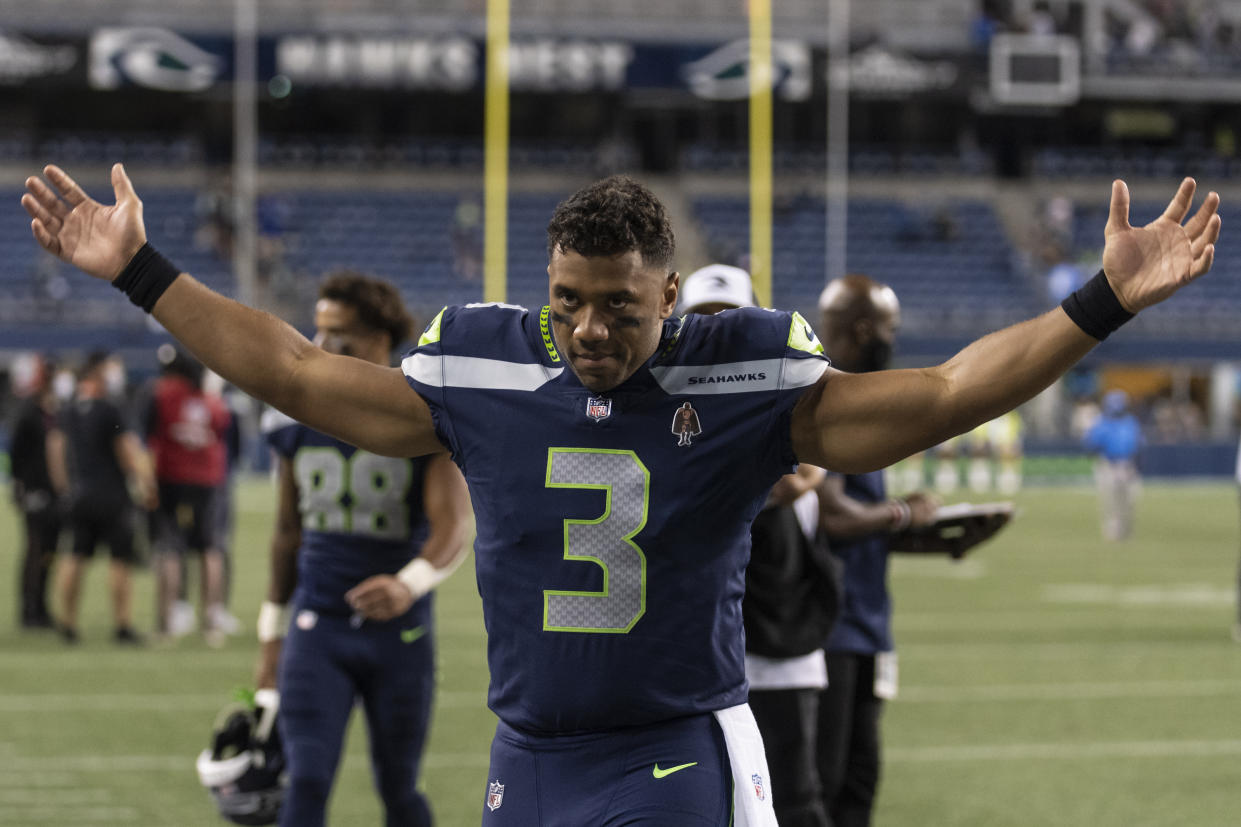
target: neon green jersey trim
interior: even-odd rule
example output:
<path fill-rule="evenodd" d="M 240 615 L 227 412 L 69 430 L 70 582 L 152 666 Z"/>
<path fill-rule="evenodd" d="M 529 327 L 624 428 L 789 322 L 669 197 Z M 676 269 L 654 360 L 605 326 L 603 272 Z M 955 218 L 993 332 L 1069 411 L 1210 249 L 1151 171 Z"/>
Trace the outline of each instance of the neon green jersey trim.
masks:
<path fill-rule="evenodd" d="M 418 346 L 422 346 L 434 343 L 439 341 L 441 337 L 441 324 L 443 313 L 447 308 L 445 307 L 438 313 L 418 340 Z"/>
<path fill-rule="evenodd" d="M 823 354 L 824 350 L 812 328 L 798 312 L 794 311 L 792 317 L 787 345 L 792 349 L 813 354 Z"/>
<path fill-rule="evenodd" d="M 544 305 L 541 311 L 539 318 L 540 332 L 546 349 L 550 358 L 554 362 L 559 362 L 561 361 L 551 335 L 549 326 L 550 306 Z"/>

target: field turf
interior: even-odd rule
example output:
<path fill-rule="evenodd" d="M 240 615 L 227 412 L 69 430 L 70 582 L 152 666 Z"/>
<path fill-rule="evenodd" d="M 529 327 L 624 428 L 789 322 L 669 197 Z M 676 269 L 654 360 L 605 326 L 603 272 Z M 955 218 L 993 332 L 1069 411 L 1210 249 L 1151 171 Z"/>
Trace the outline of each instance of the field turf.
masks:
<path fill-rule="evenodd" d="M 962 561 L 898 557 L 892 573 L 902 690 L 884 714 L 885 770 L 876 817 L 876 827 L 1044 825 L 1098 827 L 1235 825 L 1241 757 L 1241 646 L 1231 640 L 1238 555 L 1238 501 L 1233 485 L 1146 485 L 1135 539 L 1120 545 L 1100 541 L 1093 492 L 1083 487 L 1029 488 L 1018 497 L 1020 516 L 1003 534 Z M 120 650 L 110 641 L 104 564 L 93 565 L 84 590 L 83 643 L 71 649 L 49 634 L 20 632 L 16 627 L 17 527 L 12 508 L 0 508 L 0 591 L 9 610 L 0 617 L 0 824 L 174 827 L 221 824 L 194 774 L 194 756 L 206 745 L 212 719 L 237 688 L 249 686 L 256 648 L 251 629 L 264 588 L 273 497 L 267 481 L 253 478 L 238 485 L 233 606 L 247 632 L 214 651 L 194 635 L 173 646 Z M 483 803 L 493 715 L 485 708 L 485 644 L 479 601 L 468 566 L 440 589 L 437 620 L 439 695 L 422 783 L 443 826 L 478 824 Z M 331 803 L 330 823 L 347 827 L 383 823 L 369 775 L 364 726 L 356 714 Z M 150 629 L 153 601 L 149 570 L 137 574 L 138 626 Z"/>

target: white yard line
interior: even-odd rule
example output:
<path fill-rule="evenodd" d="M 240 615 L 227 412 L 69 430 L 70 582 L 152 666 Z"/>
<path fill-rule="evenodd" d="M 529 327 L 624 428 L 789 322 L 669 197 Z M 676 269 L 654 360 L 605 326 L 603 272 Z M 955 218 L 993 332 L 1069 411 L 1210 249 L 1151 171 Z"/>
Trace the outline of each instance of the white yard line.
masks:
<path fill-rule="evenodd" d="M 112 796 L 109 790 L 98 788 L 86 788 L 77 787 L 70 789 L 58 790 L 50 796 L 46 789 L 0 788 L 0 808 L 35 808 L 48 806 L 65 807 L 92 805 L 108 802 Z"/>
<path fill-rule="evenodd" d="M 0 714 L 14 714 L 44 712 L 129 712 L 162 711 L 217 712 L 229 703 L 229 696 L 220 694 L 142 693 L 86 694 L 82 693 L 40 693 L 36 694 L 0 694 Z M 485 708 L 486 700 L 485 693 L 480 691 L 443 691 L 436 695 L 436 706 L 444 708 Z M 3 745 L 0 745 L 0 759 L 4 758 Z"/>
<path fill-rule="evenodd" d="M 1178 740 L 1060 743 L 1040 743 L 911 747 L 889 746 L 884 749 L 884 761 L 891 763 L 921 763 L 1008 760 L 1045 760 L 1123 758 L 1212 757 L 1241 755 L 1241 739 L 1204 740 Z M 0 761 L 0 779 L 7 771 L 33 772 L 45 767 L 78 772 L 102 772 L 131 771 L 193 774 L 192 761 L 182 756 L 154 755 L 89 755 L 83 756 L 6 759 Z M 477 753 L 428 753 L 424 765 L 427 770 L 485 769 L 488 765 L 488 755 L 481 751 Z M 369 763 L 364 753 L 348 753 L 341 769 L 370 773 Z M 48 808 L 49 812 L 65 812 L 60 808 Z"/>
<path fill-rule="evenodd" d="M 1234 605 L 1237 598 L 1235 587 L 1214 583 L 1181 583 L 1120 586 L 1097 583 L 1063 583 L 1045 585 L 1042 590 L 1042 599 L 1047 602 L 1065 604 L 1099 604 L 1115 606 L 1138 607 L 1173 605 L 1180 607 L 1213 607 Z"/>
<path fill-rule="evenodd" d="M 1181 697 L 1241 696 L 1241 679 L 1204 679 L 1195 680 L 1027 683 L 1007 684 L 974 684 L 930 686 L 908 685 L 901 687 L 898 702 L 921 703 L 945 703 L 975 701 L 1019 701 L 1061 699 L 1112 699 L 1158 697 L 1172 698 Z M 124 712 L 175 711 L 216 711 L 226 704 L 218 695 L 185 695 L 174 693 L 95 695 L 59 694 L 0 695 L 0 714 Z M 476 691 L 446 691 L 438 694 L 435 703 L 440 709 L 485 709 L 485 695 Z M 0 744 L 0 763 L 12 752 L 12 745 Z"/>
<path fill-rule="evenodd" d="M 67 786 L 81 789 L 81 781 L 67 773 L 124 772 L 165 772 L 193 776 L 195 756 L 146 754 L 142 755 L 83 755 L 27 757 L 0 757 L 0 804 L 4 803 L 6 779 L 12 777 L 23 782 L 33 774 L 41 773 L 45 769 L 59 771 L 59 779 Z M 489 766 L 489 755 L 485 750 L 474 753 L 450 753 L 429 751 L 424 760 L 424 767 L 429 770 L 483 768 Z M 364 750 L 346 752 L 341 769 L 370 772 L 369 756 Z"/>
<path fill-rule="evenodd" d="M 999 760 L 1133 758 L 1208 757 L 1227 755 L 1241 755 L 1241 740 L 1219 740 L 1153 741 L 978 745 L 917 747 L 885 747 L 884 760 L 890 763 L 932 763 L 954 761 L 990 761 Z"/>
<path fill-rule="evenodd" d="M 73 787 L 78 786 L 78 780 L 76 776 L 67 772 L 25 771 L 8 771 L 3 768 L 3 759 L 0 759 L 0 789 L 16 788 L 21 789 L 33 789 Z"/>
<path fill-rule="evenodd" d="M 1226 651 L 1230 657 L 1238 647 L 1230 641 L 1227 628 L 1221 627 L 1217 642 L 1212 640 L 1192 641 L 1169 639 L 1127 639 L 1119 641 L 1098 640 L 1026 642 L 1017 641 L 995 642 L 981 642 L 967 641 L 950 643 L 916 642 L 901 645 L 899 628 L 897 634 L 901 661 L 920 659 L 940 660 L 947 659 L 992 660 L 1005 657 L 1016 657 L 1022 660 L 1047 660 L 1078 659 L 1089 656 L 1092 661 L 1143 658 L 1150 658 L 1154 652 L 1161 658 L 1191 658 L 1199 660 L 1206 656 L 1223 658 Z"/>
<path fill-rule="evenodd" d="M 913 686 L 901 687 L 896 702 L 929 703 L 945 703 L 975 701 L 1029 701 L 1063 699 L 1111 699 L 1161 697 L 1200 697 L 1241 695 L 1241 680 L 1186 680 L 1182 681 L 1153 681 L 1075 682 L 1036 684 L 1011 684 L 944 686 Z"/>
<path fill-rule="evenodd" d="M 3 813 L 6 824 L 21 825 L 32 825 L 42 823 L 61 825 L 74 825 L 95 823 L 117 825 L 130 825 L 138 823 L 139 815 L 138 810 L 127 807 L 62 807 L 51 805 L 36 807 L 16 807 Z"/>
<path fill-rule="evenodd" d="M 217 694 L 143 693 L 99 694 L 40 693 L 36 694 L 10 694 L 0 695 L 0 713 L 26 713 L 47 711 L 80 712 L 204 711 L 218 711 L 228 703 L 228 697 Z"/>

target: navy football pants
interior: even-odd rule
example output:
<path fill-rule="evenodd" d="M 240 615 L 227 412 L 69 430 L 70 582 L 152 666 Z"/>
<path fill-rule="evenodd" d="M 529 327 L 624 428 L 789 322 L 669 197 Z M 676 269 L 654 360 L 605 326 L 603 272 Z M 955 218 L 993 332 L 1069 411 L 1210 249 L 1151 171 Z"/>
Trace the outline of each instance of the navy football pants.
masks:
<path fill-rule="evenodd" d="M 280 824 L 286 827 L 316 827 L 325 823 L 327 802 L 342 750 L 346 726 L 356 698 L 360 700 L 367 718 L 375 783 L 385 806 L 387 827 L 423 827 L 432 823 L 428 804 L 415 787 L 428 730 L 433 690 L 433 651 L 429 608 L 417 604 L 407 615 L 385 623 L 366 622 L 355 628 L 347 617 L 318 615 L 312 626 L 304 612 L 294 609 L 294 621 L 282 651 L 279 675 L 281 733 L 289 768 L 290 786 L 280 813 Z"/>
<path fill-rule="evenodd" d="M 727 827 L 732 817 L 732 783 L 724 736 L 712 713 L 707 713 L 663 723 L 583 735 L 535 736 L 522 733 L 500 721 L 492 744 L 490 769 L 484 800 L 482 825 L 489 827 Z"/>

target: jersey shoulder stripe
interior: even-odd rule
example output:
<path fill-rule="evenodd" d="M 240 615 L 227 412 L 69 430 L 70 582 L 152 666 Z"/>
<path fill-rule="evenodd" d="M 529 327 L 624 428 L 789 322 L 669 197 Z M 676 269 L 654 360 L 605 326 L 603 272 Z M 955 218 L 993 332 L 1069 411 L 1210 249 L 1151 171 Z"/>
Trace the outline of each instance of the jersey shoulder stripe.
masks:
<path fill-rule="evenodd" d="M 474 304 L 446 307 L 435 319 L 416 347 L 402 359 L 402 369 L 409 381 L 430 388 L 460 388 L 532 391 L 557 378 L 565 369 L 546 329 L 546 314 L 535 318 L 525 307 L 502 304 Z"/>
<path fill-rule="evenodd" d="M 675 350 L 651 368 L 652 375 L 664 391 L 671 395 L 700 394 L 725 394 L 793 390 L 814 384 L 822 376 L 829 364 L 813 331 L 799 314 L 755 308 L 741 308 L 709 316 L 689 315 L 685 320 Z"/>
<path fill-rule="evenodd" d="M 726 363 L 698 366 L 659 366 L 651 368 L 651 373 L 664 392 L 670 395 L 717 394 L 786 390 L 808 386 L 817 382 L 829 365 L 823 360 L 795 359 L 785 358 Z"/>
<path fill-rule="evenodd" d="M 520 363 L 503 360 L 439 354 L 414 353 L 402 359 L 402 369 L 408 378 L 428 386 L 501 390 L 533 391 L 557 377 L 563 372 L 563 368 L 549 368 L 540 364 Z"/>

